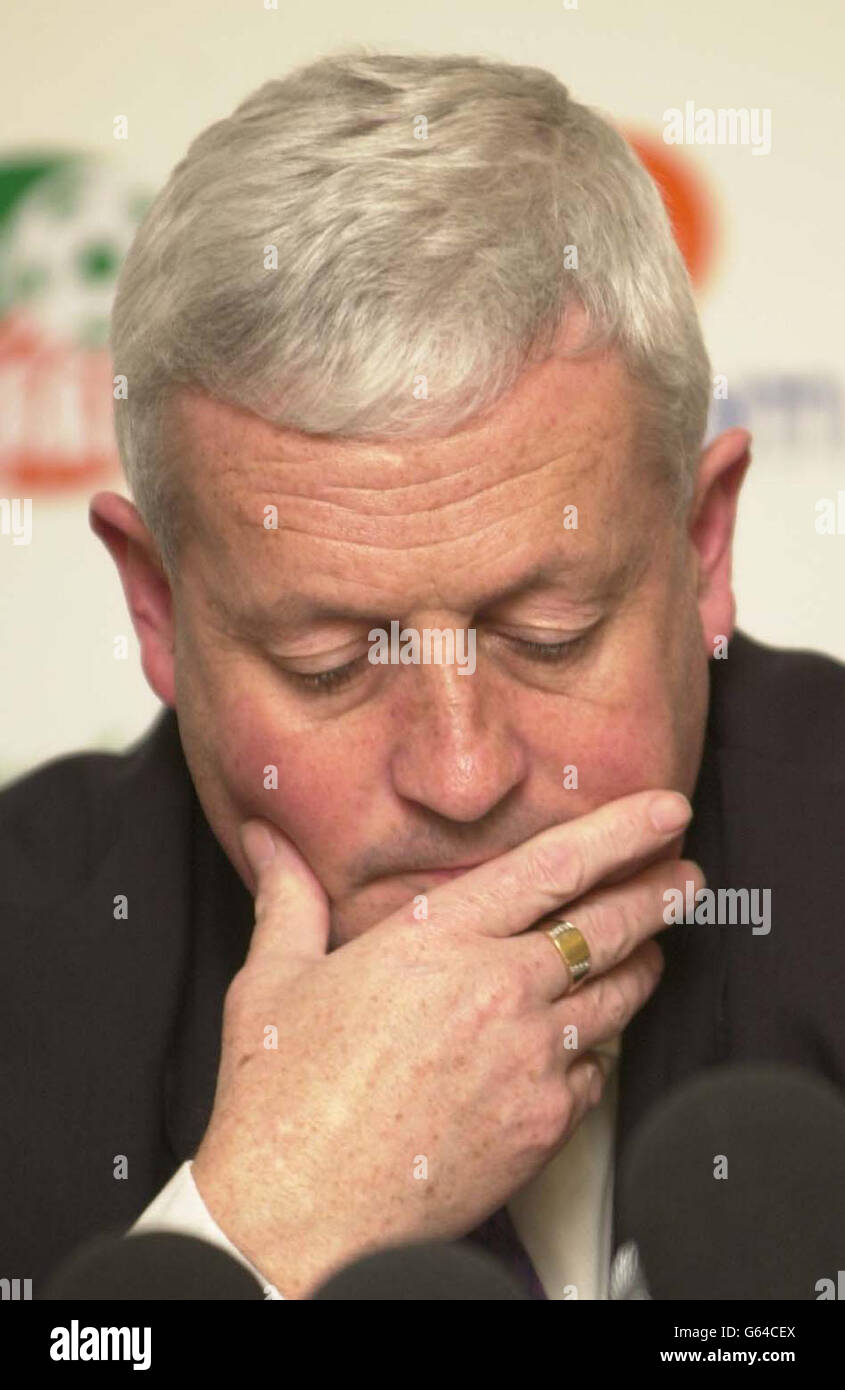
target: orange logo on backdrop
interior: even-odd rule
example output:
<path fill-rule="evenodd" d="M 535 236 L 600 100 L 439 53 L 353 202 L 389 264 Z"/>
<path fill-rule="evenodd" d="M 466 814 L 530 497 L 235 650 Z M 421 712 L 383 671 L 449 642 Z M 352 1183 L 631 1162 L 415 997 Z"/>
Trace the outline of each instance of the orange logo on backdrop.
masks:
<path fill-rule="evenodd" d="M 699 289 L 708 277 L 713 263 L 716 241 L 713 200 L 690 161 L 673 147 L 667 146 L 659 137 L 625 131 L 625 137 L 657 184 L 668 212 L 676 238 L 695 287 Z"/>
<path fill-rule="evenodd" d="M 111 412 L 112 378 L 109 354 L 50 339 L 39 332 L 24 315 L 12 311 L 0 325 L 0 479 L 4 488 L 23 494 L 61 492 L 91 484 L 110 474 L 117 464 Z"/>

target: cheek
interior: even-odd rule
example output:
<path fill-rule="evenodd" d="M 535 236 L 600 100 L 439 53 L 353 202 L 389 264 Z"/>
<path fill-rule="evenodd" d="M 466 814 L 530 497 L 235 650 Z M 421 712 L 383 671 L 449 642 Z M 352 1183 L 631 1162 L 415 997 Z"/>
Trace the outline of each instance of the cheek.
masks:
<path fill-rule="evenodd" d="M 674 726 L 665 706 L 654 699 L 614 710 L 611 717 L 595 733 L 595 739 L 585 750 L 584 756 L 587 768 L 586 784 L 592 797 L 600 802 L 651 786 L 665 786 L 672 782 L 678 762 L 677 744 Z"/>
<path fill-rule="evenodd" d="M 333 885 L 332 865 L 342 862 L 353 841 L 369 834 L 367 814 L 375 805 L 375 774 L 367 767 L 364 752 L 370 741 L 333 727 L 331 721 L 291 731 L 291 719 L 275 696 L 251 693 L 228 696 L 220 710 L 218 768 L 228 799 L 236 806 L 240 816 L 257 815 L 266 818 L 294 841 L 331 892 Z M 355 758 L 348 756 L 354 744 Z"/>
<path fill-rule="evenodd" d="M 679 704 L 670 673 L 642 665 L 599 695 L 593 687 L 583 699 L 579 694 L 533 711 L 529 722 L 533 766 L 540 769 L 548 791 L 558 799 L 562 795 L 573 817 L 615 798 L 649 787 L 685 785 L 686 748 L 690 735 L 678 714 Z M 573 767 L 577 772 L 577 787 L 574 783 Z"/>
<path fill-rule="evenodd" d="M 650 787 L 675 787 L 690 795 L 693 789 L 706 713 L 707 693 L 706 662 L 695 680 L 691 679 L 685 669 L 662 667 L 656 661 L 647 667 L 640 666 L 630 680 L 628 696 L 613 707 L 595 730 L 594 754 L 589 759 L 591 783 L 601 790 L 605 799 Z"/>

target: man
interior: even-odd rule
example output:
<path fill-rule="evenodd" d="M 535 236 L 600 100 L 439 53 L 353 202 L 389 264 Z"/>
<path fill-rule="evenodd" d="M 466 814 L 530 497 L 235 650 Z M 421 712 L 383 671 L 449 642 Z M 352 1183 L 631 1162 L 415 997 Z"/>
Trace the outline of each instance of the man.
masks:
<path fill-rule="evenodd" d="M 843 1084 L 845 1057 L 836 990 L 839 867 L 832 834 L 843 813 L 843 667 L 823 656 L 774 652 L 735 632 L 730 548 L 750 439 L 733 429 L 703 447 L 710 376 L 686 274 L 655 187 L 618 134 L 545 72 L 470 59 L 355 55 L 324 60 L 263 88 L 195 141 L 141 227 L 124 269 L 112 319 L 115 372 L 127 382 L 115 419 L 135 505 L 110 491 L 92 499 L 91 522 L 119 570 L 147 679 L 168 710 L 128 755 L 66 758 L 23 779 L 2 796 L 6 951 L 2 1047 L 9 1078 L 4 1142 L 6 1258 L 39 1279 L 75 1244 L 101 1228 L 168 1226 L 204 1232 L 251 1265 L 276 1297 L 305 1298 L 335 1269 L 379 1245 L 471 1235 L 520 1268 L 539 1296 L 606 1298 L 614 1227 L 612 1178 L 632 1127 L 653 1102 L 704 1066 L 751 1057 L 796 1061 Z M 663 932 L 673 892 L 696 895 L 705 885 L 771 890 L 770 925 L 688 923 Z"/>

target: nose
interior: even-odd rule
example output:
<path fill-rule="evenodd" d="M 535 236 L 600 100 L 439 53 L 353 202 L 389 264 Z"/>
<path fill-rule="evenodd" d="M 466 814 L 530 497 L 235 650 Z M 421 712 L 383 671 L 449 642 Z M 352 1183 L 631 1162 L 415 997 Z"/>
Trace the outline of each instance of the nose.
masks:
<path fill-rule="evenodd" d="M 399 796 L 455 822 L 470 823 L 483 818 L 525 778 L 528 768 L 527 752 L 513 724 L 506 691 L 486 676 L 480 663 L 472 673 L 460 674 L 458 666 L 434 665 L 408 666 L 394 683 L 394 727 L 398 730 L 391 761 L 392 785 Z"/>

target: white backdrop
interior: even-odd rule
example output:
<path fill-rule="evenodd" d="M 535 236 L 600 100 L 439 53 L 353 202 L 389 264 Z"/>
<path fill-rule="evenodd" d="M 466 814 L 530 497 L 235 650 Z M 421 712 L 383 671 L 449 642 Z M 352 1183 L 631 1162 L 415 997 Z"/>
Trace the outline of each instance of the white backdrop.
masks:
<path fill-rule="evenodd" d="M 661 136 L 664 110 L 685 105 L 771 109 L 772 153 L 757 158 L 746 146 L 705 146 L 683 151 L 711 192 L 720 243 L 712 274 L 700 293 L 700 310 L 715 372 L 728 376 L 729 410 L 755 430 L 757 447 L 740 510 L 735 569 L 740 626 L 767 643 L 818 648 L 845 659 L 845 535 L 817 535 L 815 503 L 843 488 L 843 226 L 841 73 L 845 12 L 837 0 L 811 0 L 799 7 L 775 7 L 767 0 L 716 0 L 683 8 L 673 0 L 578 0 L 442 0 L 406 7 L 379 0 L 355 8 L 332 0 L 265 8 L 265 0 L 150 0 L 130 7 L 97 0 L 59 7 L 51 0 L 6 0 L 0 109 L 0 159 L 35 152 L 85 152 L 117 162 L 119 178 L 155 191 L 201 127 L 227 113 L 256 85 L 310 59 L 355 43 L 384 49 L 464 52 L 551 68 L 578 99 L 606 110 L 623 127 Z M 147 726 L 159 706 L 144 682 L 117 578 L 107 554 L 87 529 L 87 487 L 34 497 L 32 543 L 14 546 L 10 534 L 0 534 L 0 689 L 3 693 L 0 780 L 61 751 L 91 746 L 122 747 Z M 129 660 L 115 660 L 113 639 L 122 632 L 130 638 Z M 128 140 L 116 142 L 113 122 L 120 113 L 128 118 Z M 0 498 L 21 494 L 0 471 Z M 95 484 L 122 487 L 119 477 Z"/>

